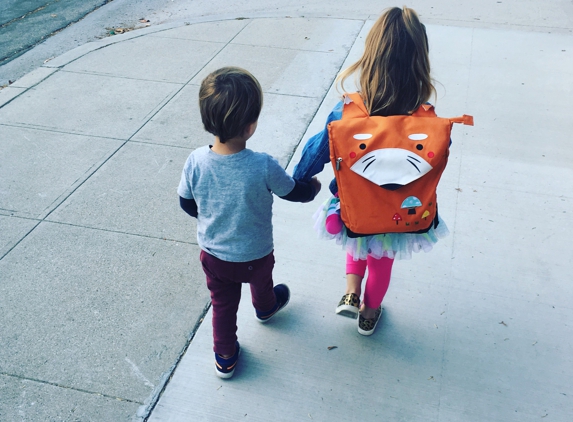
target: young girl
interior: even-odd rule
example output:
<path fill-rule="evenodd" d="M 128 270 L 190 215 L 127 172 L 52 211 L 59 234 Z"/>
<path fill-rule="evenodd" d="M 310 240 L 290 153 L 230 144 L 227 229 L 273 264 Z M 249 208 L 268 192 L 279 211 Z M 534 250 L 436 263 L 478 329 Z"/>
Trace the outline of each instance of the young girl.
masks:
<path fill-rule="evenodd" d="M 359 75 L 359 93 L 370 116 L 410 115 L 421 105 L 427 102 L 435 90 L 430 77 L 430 67 L 428 53 L 428 42 L 425 29 L 414 10 L 405 7 L 387 9 L 373 26 L 366 39 L 364 53 L 358 61 L 340 74 L 338 80 L 343 90 L 345 80 L 352 75 Z M 346 262 L 347 288 L 336 309 L 337 314 L 356 318 L 359 313 L 358 330 L 361 335 L 371 335 L 374 331 L 382 313 L 381 304 L 389 285 L 394 258 L 410 259 L 412 251 L 429 251 L 438 239 L 449 234 L 446 225 L 439 217 L 427 233 L 392 233 L 354 237 L 350 237 L 346 228 L 336 221 L 337 193 L 336 181 L 334 179 L 329 188 L 333 194 L 315 215 L 316 226 L 321 234 L 336 240 L 346 246 L 347 254 Z M 297 180 L 306 181 L 323 169 L 324 165 L 330 161 L 328 131 L 326 126 L 323 131 L 311 138 L 304 147 L 301 160 L 295 169 L 293 177 Z M 329 115 L 326 125 L 342 118 L 343 102 L 339 102 Z M 362 282 L 367 267 L 368 271 L 362 305 L 360 301 Z"/>

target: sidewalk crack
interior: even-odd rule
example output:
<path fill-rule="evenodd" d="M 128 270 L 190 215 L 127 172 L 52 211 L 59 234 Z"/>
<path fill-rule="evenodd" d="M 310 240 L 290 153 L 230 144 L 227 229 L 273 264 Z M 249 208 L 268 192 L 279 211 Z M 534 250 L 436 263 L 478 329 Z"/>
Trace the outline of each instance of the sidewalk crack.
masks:
<path fill-rule="evenodd" d="M 0 372 L 0 376 L 4 376 L 17 379 L 23 381 L 27 381 L 55 387 L 87 394 L 99 396 L 115 400 L 137 404 L 143 405 L 143 403 L 139 401 L 115 396 L 103 393 L 88 390 L 69 386 L 66 386 L 61 384 L 43 380 L 11 374 L 3 372 Z"/>

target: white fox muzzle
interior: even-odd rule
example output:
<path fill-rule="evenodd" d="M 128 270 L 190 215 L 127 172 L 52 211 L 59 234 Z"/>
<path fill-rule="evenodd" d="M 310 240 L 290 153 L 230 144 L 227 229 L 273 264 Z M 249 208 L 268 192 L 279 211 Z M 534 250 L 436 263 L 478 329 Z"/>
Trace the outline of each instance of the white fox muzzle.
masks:
<path fill-rule="evenodd" d="M 395 190 L 418 179 L 432 170 L 432 166 L 424 159 L 415 153 L 409 150 L 397 148 L 385 148 L 368 152 L 352 165 L 350 169 L 361 176 L 383 188 L 390 190 Z"/>

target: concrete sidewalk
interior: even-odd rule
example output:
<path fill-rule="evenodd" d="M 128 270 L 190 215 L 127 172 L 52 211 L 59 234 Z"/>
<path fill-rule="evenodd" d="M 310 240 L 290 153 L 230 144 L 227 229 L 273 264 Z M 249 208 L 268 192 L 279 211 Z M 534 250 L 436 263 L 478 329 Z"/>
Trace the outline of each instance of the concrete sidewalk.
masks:
<path fill-rule="evenodd" d="M 440 209 L 452 233 L 431 252 L 396 264 L 381 323 L 370 339 L 358 335 L 354 321 L 336 316 L 333 311 L 344 290 L 344 253 L 337 245 L 315 239 L 311 216 L 328 189 L 309 205 L 275 200 L 275 280 L 291 286 L 292 302 L 269 325 L 256 323 L 246 292 L 239 314 L 239 337 L 244 351 L 233 379 L 224 382 L 214 375 L 208 294 L 198 259 L 194 222 L 179 209 L 175 190 L 184 161 L 192 149 L 211 141 L 201 128 L 197 107 L 198 84 L 207 73 L 226 64 L 245 67 L 258 77 L 265 92 L 265 106 L 250 149 L 269 152 L 291 171 L 307 138 L 319 130 L 339 95 L 331 86 L 338 71 L 358 58 L 374 16 L 339 20 L 325 16 L 307 18 L 261 17 L 155 27 L 85 45 L 55 59 L 0 92 L 0 402 L 0 421 L 118 421 L 136 418 L 157 421 L 281 420 L 528 421 L 568 421 L 573 411 L 573 359 L 571 266 L 573 147 L 567 142 L 573 126 L 570 116 L 573 76 L 572 35 L 428 24 L 434 77 L 440 82 L 437 104 L 439 115 L 474 114 L 475 128 L 455 127 L 450 162 L 440 185 Z M 320 176 L 325 186 L 333 175 L 328 167 Z"/>

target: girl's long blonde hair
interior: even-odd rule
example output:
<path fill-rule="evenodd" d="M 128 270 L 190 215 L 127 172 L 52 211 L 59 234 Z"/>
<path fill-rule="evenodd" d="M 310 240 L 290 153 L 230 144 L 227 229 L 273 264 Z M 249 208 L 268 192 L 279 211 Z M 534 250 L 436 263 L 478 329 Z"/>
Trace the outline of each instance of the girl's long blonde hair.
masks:
<path fill-rule="evenodd" d="M 395 7 L 386 10 L 375 23 L 367 36 L 365 43 L 365 50 L 361 58 L 338 76 L 337 80 L 343 90 L 345 79 L 354 74 L 358 80 L 359 90 L 370 115 L 380 115 L 385 116 L 411 113 L 428 100 L 436 92 L 430 76 L 430 66 L 428 50 L 428 41 L 424 25 L 420 21 L 415 11 L 406 7 L 402 9 Z"/>

